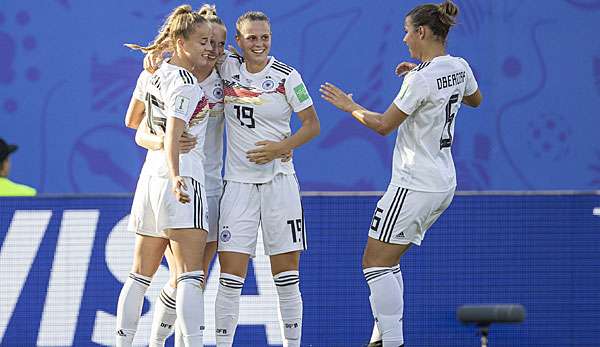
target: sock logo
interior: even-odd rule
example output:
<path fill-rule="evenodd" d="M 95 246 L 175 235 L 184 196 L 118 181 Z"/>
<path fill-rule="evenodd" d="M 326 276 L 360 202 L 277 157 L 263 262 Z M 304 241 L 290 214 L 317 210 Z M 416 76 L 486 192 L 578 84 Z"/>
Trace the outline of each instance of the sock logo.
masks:
<path fill-rule="evenodd" d="M 117 335 L 124 337 L 126 337 L 127 336 L 125 332 L 121 329 L 117 331 Z"/>
<path fill-rule="evenodd" d="M 299 324 L 297 323 L 285 323 L 285 328 L 298 328 L 299 326 Z"/>
<path fill-rule="evenodd" d="M 170 324 L 166 324 L 168 323 L 161 322 L 161 327 L 164 328 L 171 329 L 172 327 L 172 325 Z"/>
<path fill-rule="evenodd" d="M 217 328 L 216 330 L 216 334 L 219 335 L 227 335 L 227 329 L 221 329 Z"/>

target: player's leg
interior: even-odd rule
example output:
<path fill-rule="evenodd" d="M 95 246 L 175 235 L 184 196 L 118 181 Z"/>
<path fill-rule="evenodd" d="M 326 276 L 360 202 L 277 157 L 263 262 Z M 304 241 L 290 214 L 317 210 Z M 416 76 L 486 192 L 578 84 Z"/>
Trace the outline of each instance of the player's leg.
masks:
<path fill-rule="evenodd" d="M 254 255 L 256 245 L 257 233 L 260 217 L 260 208 L 257 185 L 234 182 L 227 182 L 220 205 L 218 254 L 221 270 L 217 295 L 215 305 L 216 342 L 218 347 L 227 347 L 232 346 L 239 317 L 239 307 L 241 293 L 247 272 L 247 267 L 250 256 Z"/>
<path fill-rule="evenodd" d="M 153 276 L 159 265 L 165 248 L 168 242 L 158 230 L 156 223 L 156 214 L 153 208 L 153 200 L 156 196 L 158 184 L 153 177 L 142 175 L 139 179 L 137 184 L 128 225 L 128 230 L 136 233 L 136 245 L 134 251 L 134 263 L 130 274 L 121 291 L 118 302 L 117 309 L 116 346 L 131 346 L 140 316 L 145 294 Z"/>
<path fill-rule="evenodd" d="M 203 295 L 204 273 L 202 269 L 203 253 L 206 237 L 206 232 L 202 229 L 169 229 L 167 233 L 176 262 L 178 276 L 177 281 L 176 312 L 185 344 L 187 346 L 201 346 L 203 342 L 204 324 L 204 299 Z"/>
<path fill-rule="evenodd" d="M 363 272 L 370 289 L 370 300 L 373 313 L 382 336 L 383 346 L 401 346 L 404 342 L 403 337 L 402 324 L 404 303 L 403 300 L 403 287 L 400 286 L 393 272 L 394 264 L 398 264 L 400 257 L 409 249 L 410 244 L 402 245 L 389 244 L 369 237 L 363 256 Z M 376 345 L 376 341 L 371 342 Z"/>
<path fill-rule="evenodd" d="M 372 334 L 367 347 L 382 347 L 382 336 L 379 330 L 378 326 L 376 322 L 374 322 L 372 332 Z M 404 287 L 402 273 L 400 269 L 400 265 L 398 264 L 392 267 L 392 271 L 400 287 L 401 292 L 404 293 Z"/>
<path fill-rule="evenodd" d="M 403 343 L 402 323 L 404 307 L 403 299 L 404 289 L 402 274 L 398 265 L 401 257 L 412 244 L 420 245 L 428 229 L 450 204 L 453 195 L 453 191 L 437 193 L 421 192 L 390 186 L 385 194 L 379 202 L 372 222 L 366 249 L 363 258 L 363 270 L 371 291 L 370 301 L 383 341 L 383 346 L 389 345 L 396 346 Z"/>
<path fill-rule="evenodd" d="M 261 195 L 261 216 L 265 253 L 270 256 L 271 268 L 278 295 L 280 313 L 282 321 L 282 326 L 285 340 L 284 345 L 292 347 L 300 346 L 302 329 L 303 303 L 300 289 L 299 262 L 301 250 L 306 249 L 306 234 L 303 217 L 299 186 L 294 175 L 277 175 L 270 183 L 262 185 L 260 189 Z"/>
<path fill-rule="evenodd" d="M 174 330 L 174 326 L 176 321 L 176 283 L 177 275 L 175 259 L 170 247 L 167 247 L 165 253 L 170 273 L 169 281 L 164 285 L 158 297 L 155 301 L 153 319 L 149 343 L 149 347 L 163 347 L 167 339 Z"/>
<path fill-rule="evenodd" d="M 136 332 L 146 291 L 150 284 L 153 276 L 158 268 L 168 240 L 158 237 L 154 237 L 137 235 L 134 257 L 134 262 L 131 272 L 120 293 L 117 306 L 116 345 L 120 347 L 131 346 Z"/>
<path fill-rule="evenodd" d="M 178 275 L 177 280 L 176 309 L 177 319 L 186 346 L 202 346 L 204 330 L 204 305 L 203 288 L 204 284 L 203 259 L 203 254 L 206 241 L 208 225 L 208 216 L 206 196 L 200 183 L 189 177 L 184 177 L 192 201 L 186 204 L 178 203 L 171 192 L 170 181 L 163 199 L 162 217 L 165 222 L 162 227 L 170 241 L 170 246 L 174 256 Z"/>
<path fill-rule="evenodd" d="M 207 201 L 208 201 L 209 217 L 209 227 L 206 246 L 205 248 L 204 255 L 203 268 L 207 278 L 208 278 L 209 268 L 212 262 L 214 257 L 217 250 L 217 242 L 219 227 L 218 229 L 219 217 L 219 203 L 221 199 L 220 195 L 216 196 L 208 196 Z"/>

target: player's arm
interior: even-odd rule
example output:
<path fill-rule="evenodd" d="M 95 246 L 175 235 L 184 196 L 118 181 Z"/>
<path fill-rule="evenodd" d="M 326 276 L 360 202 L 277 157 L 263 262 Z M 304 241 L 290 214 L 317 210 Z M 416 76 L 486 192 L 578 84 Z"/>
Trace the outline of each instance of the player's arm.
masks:
<path fill-rule="evenodd" d="M 185 192 L 187 188 L 183 179 L 180 175 L 179 155 L 180 155 L 179 141 L 178 140 L 184 132 L 186 122 L 182 119 L 174 117 L 168 117 L 167 120 L 165 133 L 164 144 L 173 192 L 177 198 L 179 202 L 186 203 L 190 203 L 190 196 Z"/>
<path fill-rule="evenodd" d="M 483 98 L 479 88 L 473 94 L 466 96 L 463 97 L 462 103 L 469 106 L 474 107 L 478 107 L 481 103 Z"/>
<path fill-rule="evenodd" d="M 320 133 L 320 123 L 313 105 L 297 113 L 302 123 L 301 127 L 291 136 L 279 142 L 273 141 L 260 141 L 255 144 L 257 147 L 247 152 L 247 159 L 252 162 L 258 164 L 266 164 L 277 158 L 283 158 L 283 161 L 290 161 L 292 150 L 308 142 Z"/>
<path fill-rule="evenodd" d="M 134 96 L 132 96 L 126 113 L 125 120 L 125 125 L 130 128 L 137 129 L 141 122 L 144 117 L 145 111 L 145 103 L 139 100 Z"/>
<path fill-rule="evenodd" d="M 354 101 L 351 96 L 332 84 L 328 83 L 321 86 L 320 90 L 322 98 L 329 102 L 342 111 L 350 113 L 354 118 L 367 127 L 373 130 L 382 136 L 386 136 L 397 128 L 408 116 L 407 114 L 402 111 L 394 104 L 390 105 L 386 111 L 382 114 L 368 110 Z"/>
<path fill-rule="evenodd" d="M 164 148 L 164 135 L 152 134 L 147 124 L 147 119 L 144 117 L 138 128 L 136 132 L 135 140 L 138 145 L 149 150 L 160 150 Z M 180 153 L 187 153 L 191 151 L 195 147 L 197 143 L 197 139 L 188 133 L 184 132 L 179 140 Z"/>

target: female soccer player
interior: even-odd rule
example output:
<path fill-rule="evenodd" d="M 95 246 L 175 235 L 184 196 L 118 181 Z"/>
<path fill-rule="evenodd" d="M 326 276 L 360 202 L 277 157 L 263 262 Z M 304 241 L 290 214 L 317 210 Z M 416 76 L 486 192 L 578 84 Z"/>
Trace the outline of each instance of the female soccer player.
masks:
<path fill-rule="evenodd" d="M 177 309 L 185 346 L 201 346 L 203 334 L 203 288 L 204 274 L 202 270 L 203 252 L 205 244 L 208 214 L 204 182 L 203 155 L 202 150 L 208 117 L 208 101 L 197 83 L 198 68 L 208 64 L 207 56 L 211 50 L 211 28 L 206 19 L 191 10 L 188 4 L 176 8 L 167 19 L 154 42 L 148 47 L 133 45 L 128 46 L 148 52 L 161 46 L 167 38 L 173 47 L 173 55 L 169 61 L 164 63 L 145 85 L 145 110 L 151 132 L 164 135 L 164 150 L 149 151 L 136 189 L 129 228 L 137 233 L 132 271 L 121 292 L 117 309 L 117 346 L 131 346 L 137 326 L 145 293 L 168 245 L 172 250 L 178 275 Z M 179 141 L 184 131 L 193 136 L 200 145 L 184 155 L 180 153 Z M 139 105 L 132 101 L 128 118 L 139 114 Z"/>
<path fill-rule="evenodd" d="M 209 220 L 208 236 L 204 252 L 203 269 L 204 273 L 208 275 L 208 268 L 216 251 L 217 245 L 219 202 L 222 192 L 223 136 L 224 121 L 223 106 L 223 87 L 221 78 L 214 68 L 217 61 L 223 54 L 226 37 L 226 28 L 223 22 L 216 14 L 216 8 L 212 5 L 205 4 L 197 11 L 211 24 L 212 32 L 211 40 L 212 49 L 207 57 L 209 64 L 198 68 L 198 75 L 206 78 L 199 78 L 198 82 L 209 102 L 210 112 L 203 149 L 204 155 L 205 183 L 208 204 Z M 175 262 L 172 253 L 168 247 L 165 253 L 171 272 L 170 282 L 163 287 L 159 299 L 155 302 L 152 328 L 150 338 L 150 347 L 164 346 L 166 340 L 172 331 L 176 320 L 176 279 Z M 151 134 L 148 128 L 143 126 L 138 129 L 136 140 L 140 146 L 153 150 L 162 148 L 163 144 L 162 136 Z M 148 70 L 153 70 L 160 65 L 159 61 L 165 53 L 172 54 L 172 52 L 155 50 L 151 54 L 155 57 L 147 56 Z M 180 143 L 194 146 L 196 145 L 184 137 Z M 180 339 L 180 333 L 178 329 L 176 339 Z"/>
<path fill-rule="evenodd" d="M 285 342 L 285 346 L 299 346 L 302 326 L 302 302 L 299 286 L 299 261 L 300 251 L 306 249 L 304 223 L 299 188 L 292 161 L 283 162 L 280 158 L 318 135 L 319 123 L 312 101 L 298 72 L 293 68 L 269 56 L 271 44 L 271 29 L 268 17 L 263 12 L 248 12 L 238 18 L 236 25 L 236 41 L 244 56 L 229 55 L 220 67 L 225 93 L 225 120 L 227 128 L 227 156 L 225 166 L 225 186 L 220 208 L 218 253 L 221 266 L 220 283 L 215 305 L 216 336 L 217 346 L 232 346 L 238 319 L 240 296 L 246 275 L 249 257 L 255 254 L 258 228 L 262 227 L 265 252 L 270 256 L 271 268 L 278 294 Z M 291 112 L 296 112 L 303 125 L 292 135 L 290 127 Z"/>
<path fill-rule="evenodd" d="M 403 279 L 398 265 L 401 257 L 412 244 L 420 245 L 426 231 L 449 205 L 453 197 L 456 184 L 455 170 L 451 154 L 455 118 L 461 103 L 475 107 L 481 103 L 482 97 L 471 69 L 464 59 L 446 55 L 446 38 L 458 12 L 457 6 L 449 0 L 438 5 L 430 4 L 418 6 L 409 12 L 405 19 L 405 41 L 412 57 L 420 61 L 419 65 L 408 73 L 396 98 L 383 114 L 368 110 L 353 101 L 351 97 L 339 88 L 329 83 L 321 87 L 322 97 L 338 108 L 349 113 L 364 125 L 382 135 L 387 135 L 398 127 L 397 139 L 394 151 L 392 179 L 386 192 L 377 205 L 370 228 L 368 241 L 363 256 L 363 271 L 371 292 L 370 300 L 373 313 L 383 338 L 383 346 L 403 346 L 404 342 L 402 326 L 403 312 Z"/>

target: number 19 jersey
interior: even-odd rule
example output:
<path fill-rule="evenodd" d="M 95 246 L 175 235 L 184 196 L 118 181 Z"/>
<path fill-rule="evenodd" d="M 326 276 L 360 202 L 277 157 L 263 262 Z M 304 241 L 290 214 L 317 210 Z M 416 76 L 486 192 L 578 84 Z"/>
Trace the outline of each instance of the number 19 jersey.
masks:
<path fill-rule="evenodd" d="M 404 80 L 400 91 L 393 103 L 409 117 L 399 126 L 393 157 L 392 185 L 419 191 L 432 192 L 444 192 L 456 187 L 456 175 L 451 150 L 454 133 L 454 121 L 464 96 L 477 92 L 478 86 L 471 69 L 464 59 L 448 55 L 437 57 L 428 62 L 424 62 L 408 73 Z"/>
<path fill-rule="evenodd" d="M 295 69 L 271 57 L 265 68 L 256 74 L 248 72 L 242 57 L 230 53 L 221 66 L 220 70 L 224 85 L 225 116 L 227 128 L 227 155 L 225 169 L 225 180 L 229 180 L 244 183 L 265 183 L 271 181 L 278 173 L 289 174 L 295 173 L 292 161 L 286 162 L 276 159 L 269 163 L 261 165 L 250 162 L 245 152 L 257 148 L 256 143 L 265 140 L 279 142 L 291 135 L 290 120 L 292 112 L 299 112 L 309 107 L 313 104 L 300 75 Z"/>

